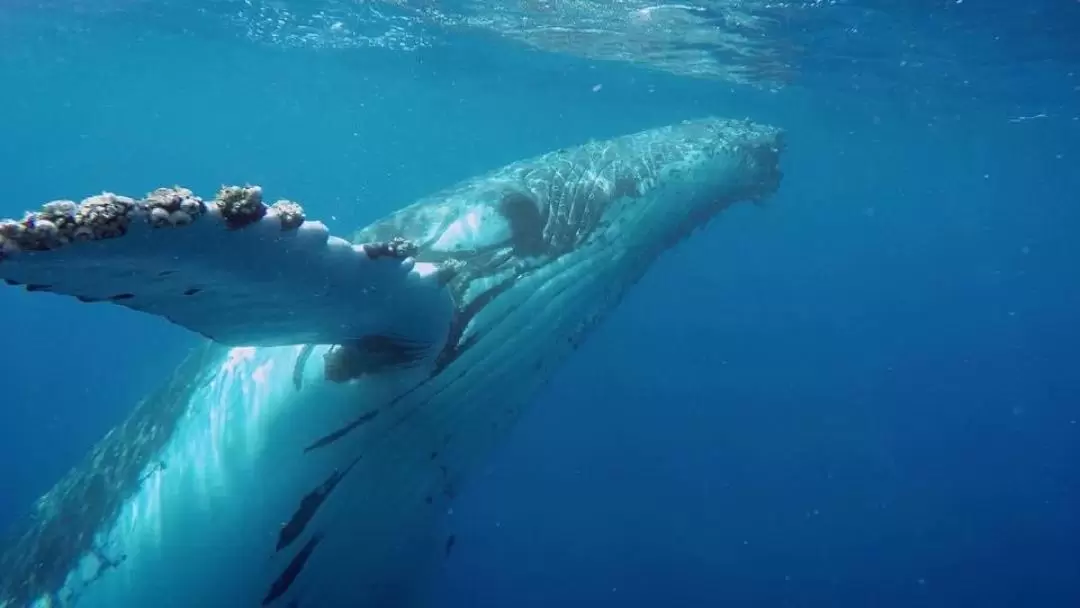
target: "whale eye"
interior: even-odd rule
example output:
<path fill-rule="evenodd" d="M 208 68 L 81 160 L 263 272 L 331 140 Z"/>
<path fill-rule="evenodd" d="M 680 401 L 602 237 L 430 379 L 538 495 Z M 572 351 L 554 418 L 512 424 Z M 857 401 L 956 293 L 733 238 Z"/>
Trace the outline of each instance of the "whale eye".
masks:
<path fill-rule="evenodd" d="M 544 219 L 539 207 L 534 199 L 520 192 L 511 192 L 503 196 L 500 205 L 500 212 L 509 221 L 511 234 L 511 242 L 516 252 L 521 255 L 536 255 L 541 253 L 545 250 L 543 237 Z"/>

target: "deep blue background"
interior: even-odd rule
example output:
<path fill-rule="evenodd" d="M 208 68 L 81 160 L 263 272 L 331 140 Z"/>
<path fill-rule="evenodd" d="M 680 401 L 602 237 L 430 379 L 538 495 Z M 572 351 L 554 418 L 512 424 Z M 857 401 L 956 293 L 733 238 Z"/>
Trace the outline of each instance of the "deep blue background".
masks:
<path fill-rule="evenodd" d="M 75 198 L 105 189 L 134 194 L 177 181 L 206 192 L 225 182 L 261 182 L 270 196 L 293 197 L 341 233 L 460 178 L 550 149 L 706 114 L 748 116 L 788 128 L 790 145 L 781 192 L 768 206 L 738 208 L 664 258 L 545 391 L 511 439 L 459 499 L 452 518 L 459 541 L 440 583 L 440 607 L 563 606 L 1080 606 L 1080 287 L 1079 192 L 1080 112 L 1071 55 L 1015 68 L 1020 87 L 990 86 L 977 93 L 904 86 L 861 86 L 874 78 L 856 61 L 849 72 L 816 71 L 780 94 L 502 48 L 485 51 L 478 40 L 415 54 L 274 50 L 193 32 L 129 34 L 104 27 L 96 31 L 5 32 L 0 48 L 0 212 L 8 216 L 52 198 Z M 125 311 L 0 289 L 5 328 L 0 345 L 0 523 L 19 515 L 171 369 L 194 340 L 175 327 Z M 1010 122 L 1044 108 L 1047 118 Z"/>

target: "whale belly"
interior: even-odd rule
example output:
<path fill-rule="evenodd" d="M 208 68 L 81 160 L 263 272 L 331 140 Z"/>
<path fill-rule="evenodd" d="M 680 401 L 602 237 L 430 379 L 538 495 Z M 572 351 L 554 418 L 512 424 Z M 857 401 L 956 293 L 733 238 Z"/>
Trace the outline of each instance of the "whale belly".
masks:
<path fill-rule="evenodd" d="M 381 605 L 407 605 L 418 590 L 415 578 L 436 559 L 443 539 L 437 536 L 439 505 L 424 500 L 437 480 L 409 461 L 421 461 L 398 443 L 376 440 L 388 436 L 389 417 L 364 420 L 364 414 L 387 400 L 405 378 L 382 378 L 380 382 L 339 385 L 320 381 L 321 366 L 312 364 L 303 371 L 303 389 L 297 390 L 293 370 L 300 349 L 294 347 L 217 349 L 189 392 L 171 436 L 142 472 L 137 488 L 120 502 L 116 515 L 92 531 L 93 539 L 56 591 L 31 603 L 36 608 L 71 605 L 87 608 L 152 605 L 161 608 L 257 606 L 349 606 L 376 600 Z M 322 436 L 359 419 L 366 428 L 354 428 L 347 439 L 311 448 Z M 312 360 L 319 360 L 326 347 L 317 347 Z"/>

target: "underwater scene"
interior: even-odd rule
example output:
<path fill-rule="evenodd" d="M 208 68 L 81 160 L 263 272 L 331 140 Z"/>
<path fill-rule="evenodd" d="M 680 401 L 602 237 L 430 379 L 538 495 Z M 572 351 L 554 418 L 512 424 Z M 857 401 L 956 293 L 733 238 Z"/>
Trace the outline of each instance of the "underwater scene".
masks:
<path fill-rule="evenodd" d="M 796 607 L 1071 608 L 1080 606 L 1080 31 L 1080 3 L 1065 0 L 973 1 L 794 0 L 7 0 L 0 5 L 0 303 L 5 327 L 0 358 L 0 608 L 211 608 Z"/>

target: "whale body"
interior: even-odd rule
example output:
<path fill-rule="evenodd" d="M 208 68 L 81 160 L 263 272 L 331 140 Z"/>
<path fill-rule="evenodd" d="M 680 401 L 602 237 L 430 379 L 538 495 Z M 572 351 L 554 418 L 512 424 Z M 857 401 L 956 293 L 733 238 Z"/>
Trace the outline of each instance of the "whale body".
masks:
<path fill-rule="evenodd" d="M 354 243 L 410 243 L 402 262 L 409 273 L 429 268 L 447 299 L 441 300 L 401 289 L 399 303 L 424 303 L 409 313 L 435 319 L 414 352 L 399 335 L 347 344 L 309 343 L 251 346 L 241 340 L 266 337 L 246 330 L 230 346 L 209 339 L 37 503 L 0 555 L 0 608 L 114 608 L 143 606 L 177 608 L 414 606 L 425 601 L 425 582 L 455 545 L 444 515 L 464 481 L 504 437 L 539 388 L 661 254 L 733 204 L 769 198 L 780 185 L 781 130 L 748 121 L 704 118 L 557 151 L 512 164 L 423 199 L 357 232 Z M 177 310 L 197 328 L 201 311 L 161 299 L 144 306 L 152 315 Z M 43 270 L 6 270 L 0 260 L 0 277 L 24 285 Z M 301 281 L 301 264 L 274 280 Z M 227 333 L 236 326 L 217 319 L 204 325 Z M 72 244 L 68 257 L 100 255 Z M 265 289 L 253 280 L 228 289 Z M 198 279 L 204 267 L 193 266 L 186 279 Z"/>

